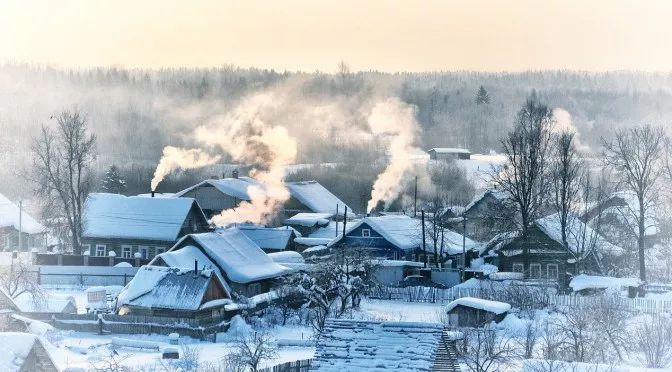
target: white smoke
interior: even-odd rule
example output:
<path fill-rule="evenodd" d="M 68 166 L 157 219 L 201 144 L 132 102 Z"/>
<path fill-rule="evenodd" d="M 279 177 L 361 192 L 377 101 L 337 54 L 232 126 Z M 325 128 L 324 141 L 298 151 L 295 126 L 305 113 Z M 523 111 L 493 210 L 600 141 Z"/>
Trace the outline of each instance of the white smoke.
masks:
<path fill-rule="evenodd" d="M 582 142 L 579 130 L 574 126 L 571 115 L 569 112 L 561 108 L 554 108 L 552 112 L 553 118 L 553 122 L 552 133 L 561 133 L 565 132 L 574 133 L 574 142 L 577 149 L 583 152 L 590 152 L 590 147 Z"/>
<path fill-rule="evenodd" d="M 198 149 L 186 149 L 170 146 L 166 146 L 163 150 L 163 155 L 155 171 L 151 184 L 151 190 L 155 191 L 160 182 L 169 174 L 173 171 L 180 169 L 189 169 L 198 168 L 216 163 L 220 158 L 220 156 L 211 156 Z"/>
<path fill-rule="evenodd" d="M 215 118 L 205 125 L 198 127 L 195 133 L 196 140 L 204 145 L 214 147 L 229 154 L 235 161 L 254 165 L 250 176 L 260 182 L 259 186 L 250 186 L 247 190 L 251 200 L 243 202 L 233 209 L 225 210 L 219 215 L 213 217 L 213 222 L 219 226 L 242 221 L 258 223 L 265 223 L 274 215 L 290 195 L 283 181 L 287 164 L 291 164 L 296 160 L 297 150 L 296 140 L 290 135 L 286 127 L 271 124 L 282 102 L 274 93 L 259 93 L 246 98 L 230 113 Z"/>
<path fill-rule="evenodd" d="M 397 98 L 390 98 L 376 104 L 373 108 L 368 118 L 368 123 L 373 135 L 378 136 L 386 136 L 390 139 L 388 149 L 389 161 L 387 166 L 381 174 L 379 174 L 374 184 L 370 199 L 367 205 L 367 212 L 373 210 L 380 202 L 384 203 L 384 209 L 389 208 L 390 204 L 401 194 L 408 182 L 414 167 L 412 156 L 416 149 L 414 145 L 419 127 L 415 119 L 415 108 L 402 102 Z"/>

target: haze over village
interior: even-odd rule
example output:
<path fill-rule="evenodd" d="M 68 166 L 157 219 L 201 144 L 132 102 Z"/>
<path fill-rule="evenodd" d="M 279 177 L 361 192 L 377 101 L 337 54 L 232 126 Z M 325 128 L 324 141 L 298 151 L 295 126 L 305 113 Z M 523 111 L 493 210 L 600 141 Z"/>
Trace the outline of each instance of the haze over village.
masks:
<path fill-rule="evenodd" d="M 671 3 L 618 1 L 402 2 L 217 1 L 19 2 L 0 2 L 0 361 L 0 371 L 176 372 L 433 371 L 615 372 L 672 371 L 672 112 L 672 54 L 666 47 Z"/>

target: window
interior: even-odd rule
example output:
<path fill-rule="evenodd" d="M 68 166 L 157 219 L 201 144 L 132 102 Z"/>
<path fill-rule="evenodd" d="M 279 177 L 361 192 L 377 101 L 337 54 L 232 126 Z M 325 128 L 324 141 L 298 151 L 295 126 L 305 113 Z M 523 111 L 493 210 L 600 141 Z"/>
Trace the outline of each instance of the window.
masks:
<path fill-rule="evenodd" d="M 81 245 L 82 249 L 82 253 L 90 255 L 92 253 L 91 250 L 91 245 L 89 244 L 83 244 Z"/>
<path fill-rule="evenodd" d="M 370 229 L 362 229 L 362 237 L 370 237 L 371 235 Z"/>
<path fill-rule="evenodd" d="M 159 256 L 157 255 L 164 253 L 166 249 L 165 247 L 155 247 L 155 256 Z"/>
<path fill-rule="evenodd" d="M 530 264 L 530 278 L 537 279 L 541 278 L 541 264 L 537 264 L 539 263 L 535 264 Z"/>
<path fill-rule="evenodd" d="M 132 258 L 132 246 L 128 245 L 123 245 L 121 246 L 122 250 L 121 254 L 122 258 Z"/>
<path fill-rule="evenodd" d="M 547 267 L 547 275 L 548 279 L 558 279 L 558 264 L 548 264 Z"/>
<path fill-rule="evenodd" d="M 512 271 L 516 273 L 523 273 L 524 271 L 524 265 L 521 263 L 513 263 L 512 267 Z"/>
<path fill-rule="evenodd" d="M 106 245 L 102 244 L 98 244 L 97 246 L 96 244 L 96 256 L 102 257 L 106 256 Z"/>
<path fill-rule="evenodd" d="M 142 259 L 147 259 L 149 254 L 149 247 L 147 246 L 138 246 L 138 252 L 139 252 Z"/>

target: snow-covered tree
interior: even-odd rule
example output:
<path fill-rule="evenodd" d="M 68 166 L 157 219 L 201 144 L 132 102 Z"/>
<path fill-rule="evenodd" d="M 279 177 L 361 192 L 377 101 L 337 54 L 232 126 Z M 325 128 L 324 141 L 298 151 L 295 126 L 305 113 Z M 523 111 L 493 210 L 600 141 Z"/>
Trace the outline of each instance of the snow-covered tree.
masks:
<path fill-rule="evenodd" d="M 490 102 L 490 97 L 486 89 L 481 85 L 478 90 L 475 101 L 477 105 L 485 104 L 489 104 Z"/>
<path fill-rule="evenodd" d="M 115 165 L 111 165 L 107 171 L 105 175 L 103 180 L 102 187 L 103 191 L 108 193 L 121 194 L 126 191 L 126 182 L 119 173 L 118 169 Z"/>

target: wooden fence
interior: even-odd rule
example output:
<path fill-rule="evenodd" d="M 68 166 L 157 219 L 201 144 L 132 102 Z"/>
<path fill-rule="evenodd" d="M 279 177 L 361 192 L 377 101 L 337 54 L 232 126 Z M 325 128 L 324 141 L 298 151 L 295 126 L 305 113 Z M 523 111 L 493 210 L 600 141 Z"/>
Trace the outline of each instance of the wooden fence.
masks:
<path fill-rule="evenodd" d="M 267 368 L 259 369 L 260 372 L 308 372 L 312 363 L 312 359 L 307 359 L 303 360 L 300 360 L 289 362 L 284 363 Z"/>
<path fill-rule="evenodd" d="M 393 300 L 411 302 L 419 302 L 440 303 L 449 302 L 462 297 L 474 297 L 505 301 L 509 300 L 510 292 L 503 290 L 486 290 L 479 288 L 455 288 L 443 289 L 428 287 L 381 287 L 370 292 L 369 298 L 376 299 Z M 625 311 L 651 314 L 672 313 L 672 301 L 664 300 L 641 298 L 609 297 L 609 304 Z M 548 292 L 537 295 L 538 301 L 543 301 L 543 305 L 566 306 L 576 307 L 581 306 L 597 305 L 605 299 L 599 296 L 563 295 Z"/>
<path fill-rule="evenodd" d="M 98 315 L 86 314 L 52 314 L 50 319 L 44 319 L 56 328 L 83 332 L 121 334 L 156 334 L 167 335 L 171 333 L 175 333 L 197 339 L 215 341 L 215 334 L 219 332 L 225 332 L 229 327 L 228 319 L 224 318 L 213 320 L 207 322 L 191 319 L 127 315 L 123 316 L 112 314 L 101 314 L 100 319 Z"/>

